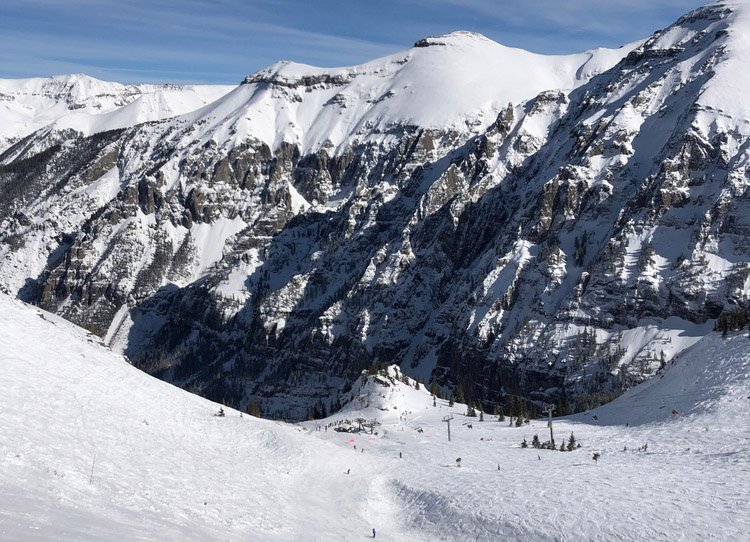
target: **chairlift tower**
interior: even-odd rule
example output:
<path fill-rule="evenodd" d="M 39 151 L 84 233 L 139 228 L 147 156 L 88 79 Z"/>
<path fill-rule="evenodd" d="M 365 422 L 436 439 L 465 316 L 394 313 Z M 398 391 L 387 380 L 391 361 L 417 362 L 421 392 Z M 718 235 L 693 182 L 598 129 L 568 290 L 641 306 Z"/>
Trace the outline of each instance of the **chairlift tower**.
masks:
<path fill-rule="evenodd" d="M 552 418 L 552 414 L 556 409 L 555 405 L 551 404 L 547 404 L 544 409 L 543 412 L 548 415 L 549 419 L 548 424 L 550 431 L 550 440 L 553 450 L 555 446 L 553 435 Z"/>
<path fill-rule="evenodd" d="M 450 430 L 450 422 L 453 418 L 453 416 L 451 415 L 448 415 L 444 416 L 442 421 L 447 423 L 448 440 L 449 442 L 451 441 Z"/>

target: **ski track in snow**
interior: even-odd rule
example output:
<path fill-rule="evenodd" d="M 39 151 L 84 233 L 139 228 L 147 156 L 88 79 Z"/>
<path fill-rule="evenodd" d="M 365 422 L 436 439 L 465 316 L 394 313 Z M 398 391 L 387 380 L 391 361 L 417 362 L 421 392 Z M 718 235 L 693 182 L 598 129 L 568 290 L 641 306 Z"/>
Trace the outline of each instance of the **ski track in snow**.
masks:
<path fill-rule="evenodd" d="M 599 410 L 553 422 L 557 443 L 573 431 L 583 448 L 567 453 L 520 448 L 521 439 L 549 438 L 543 419 L 517 429 L 487 414 L 485 422 L 464 418 L 464 405 L 433 407 L 430 393 L 396 382 L 385 388 L 371 380 L 354 390 L 356 400 L 329 419 L 295 425 L 251 418 L 225 407 L 226 417 L 215 416 L 220 406 L 140 373 L 86 332 L 54 316 L 0 294 L 0 385 L 3 389 L 0 422 L 0 539 L 5 540 L 354 540 L 369 536 L 374 526 L 384 540 L 739 540 L 750 526 L 750 440 L 745 435 L 750 402 L 748 339 L 743 335 L 724 340 L 711 334 L 668 366 L 664 373 Z M 323 429 L 328 422 L 359 417 L 381 421 L 378 435 L 341 433 Z M 676 416 L 660 405 L 680 393 L 695 406 Z M 443 415 L 453 413 L 452 442 L 448 443 Z M 603 454 L 597 464 L 591 460 L 594 450 Z"/>

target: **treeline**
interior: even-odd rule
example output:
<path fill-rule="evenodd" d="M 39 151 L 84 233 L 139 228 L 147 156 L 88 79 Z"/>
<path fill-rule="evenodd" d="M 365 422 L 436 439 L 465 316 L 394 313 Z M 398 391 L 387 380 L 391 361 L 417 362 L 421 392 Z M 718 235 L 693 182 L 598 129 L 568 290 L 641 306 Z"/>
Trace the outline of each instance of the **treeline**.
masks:
<path fill-rule="evenodd" d="M 747 325 L 750 320 L 750 310 L 746 307 L 736 307 L 731 310 L 724 310 L 720 315 L 715 324 L 715 330 L 721 332 L 723 336 L 727 336 L 728 332 L 733 331 L 740 331 Z"/>

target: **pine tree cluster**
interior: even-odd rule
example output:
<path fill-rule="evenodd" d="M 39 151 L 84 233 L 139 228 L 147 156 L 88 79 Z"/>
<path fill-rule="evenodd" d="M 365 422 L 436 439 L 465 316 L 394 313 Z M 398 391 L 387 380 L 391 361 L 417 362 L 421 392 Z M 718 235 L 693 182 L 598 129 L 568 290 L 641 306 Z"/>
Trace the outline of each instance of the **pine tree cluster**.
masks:
<path fill-rule="evenodd" d="M 715 330 L 722 332 L 722 336 L 727 336 L 728 332 L 742 330 L 747 325 L 750 318 L 750 313 L 746 307 L 738 307 L 732 310 L 726 310 L 721 313 L 715 325 Z"/>
<path fill-rule="evenodd" d="M 543 449 L 565 451 L 573 451 L 581 447 L 581 445 L 576 439 L 572 431 L 569 438 L 567 441 L 562 441 L 558 449 L 549 441 L 541 442 L 537 434 L 534 434 L 531 443 L 532 448 L 539 449 Z M 524 438 L 521 444 L 521 448 L 527 448 L 528 444 Z"/>
<path fill-rule="evenodd" d="M 536 418 L 538 414 L 536 407 L 532 402 L 530 406 L 528 406 L 524 399 L 514 395 L 508 395 L 506 401 L 506 406 L 510 420 L 508 425 L 513 426 L 520 427 L 525 423 L 529 423 L 531 419 Z M 498 421 L 504 421 L 505 417 L 501 408 L 498 417 Z"/>

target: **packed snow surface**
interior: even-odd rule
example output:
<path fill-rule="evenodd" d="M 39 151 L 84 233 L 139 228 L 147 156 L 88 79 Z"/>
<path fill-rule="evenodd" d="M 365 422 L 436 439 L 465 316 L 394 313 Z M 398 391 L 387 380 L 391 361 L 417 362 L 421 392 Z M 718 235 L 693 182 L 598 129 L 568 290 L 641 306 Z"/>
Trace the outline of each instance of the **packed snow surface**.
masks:
<path fill-rule="evenodd" d="M 746 434 L 750 403 L 750 350 L 747 336 L 707 336 L 667 366 L 660 375 L 596 411 L 553 422 L 557 442 L 574 433 L 582 448 L 566 452 L 520 448 L 523 439 L 549 439 L 543 419 L 517 428 L 486 413 L 483 421 L 465 416 L 467 406 L 433 399 L 425 389 L 401 382 L 394 372 L 357 381 L 343 409 L 327 419 L 296 425 L 258 419 L 224 407 L 225 417 L 216 416 L 220 406 L 143 374 L 105 348 L 97 338 L 59 318 L 0 294 L 0 436 L 0 540 L 357 540 L 371 535 L 374 527 L 380 540 L 742 540 L 750 527 L 750 439 Z M 358 418 L 377 421 L 372 434 L 334 431 L 359 427 Z M 452 414 L 450 443 L 443 417 Z"/>

